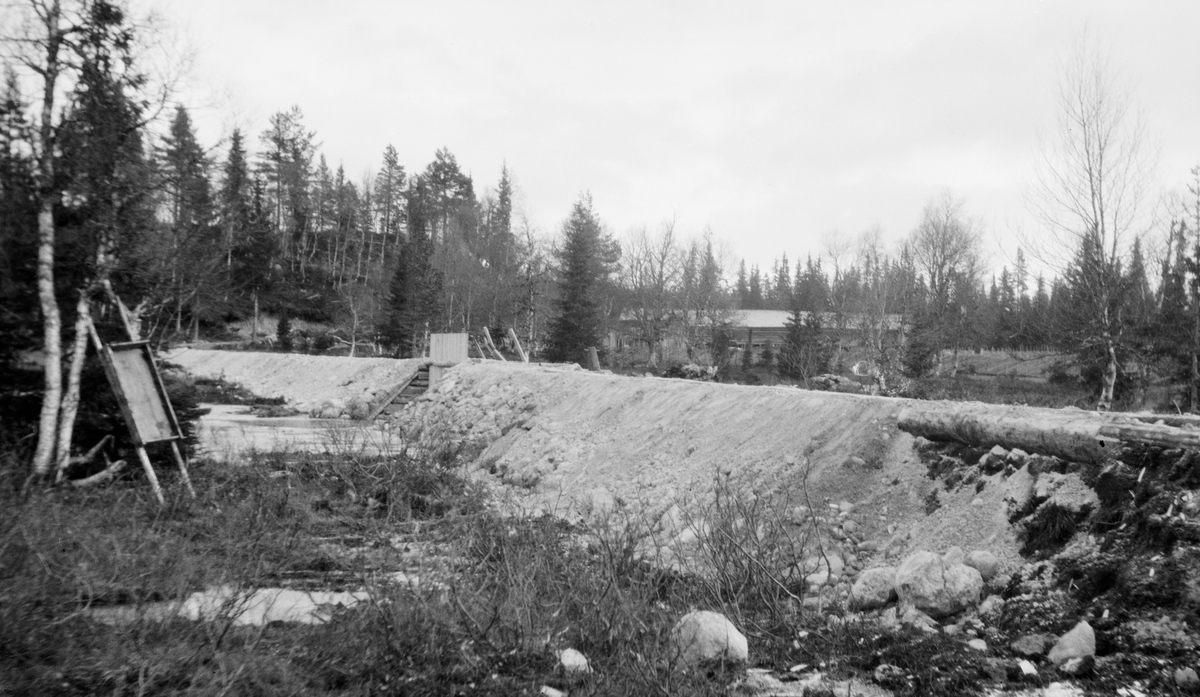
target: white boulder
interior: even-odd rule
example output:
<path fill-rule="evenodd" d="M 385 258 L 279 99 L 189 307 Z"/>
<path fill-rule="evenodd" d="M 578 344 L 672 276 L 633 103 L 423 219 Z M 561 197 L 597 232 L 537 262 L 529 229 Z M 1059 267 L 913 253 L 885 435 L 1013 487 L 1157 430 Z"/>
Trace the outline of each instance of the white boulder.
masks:
<path fill-rule="evenodd" d="M 748 658 L 748 643 L 746 637 L 722 614 L 710 611 L 693 611 L 683 616 L 671 630 L 670 641 L 673 655 L 677 656 L 682 663 L 691 664 L 710 659 L 722 659 L 735 662 L 746 662 Z"/>
<path fill-rule="evenodd" d="M 875 567 L 863 571 L 859 575 L 852 586 L 848 602 L 851 609 L 856 610 L 868 610 L 884 606 L 896 598 L 895 583 L 896 567 Z"/>
<path fill-rule="evenodd" d="M 913 606 L 938 620 L 979 604 L 984 584 L 982 577 L 976 569 L 960 564 L 946 565 L 941 557 L 934 553 L 926 551 L 918 551 L 905 559 L 896 570 L 895 587 L 902 605 Z"/>

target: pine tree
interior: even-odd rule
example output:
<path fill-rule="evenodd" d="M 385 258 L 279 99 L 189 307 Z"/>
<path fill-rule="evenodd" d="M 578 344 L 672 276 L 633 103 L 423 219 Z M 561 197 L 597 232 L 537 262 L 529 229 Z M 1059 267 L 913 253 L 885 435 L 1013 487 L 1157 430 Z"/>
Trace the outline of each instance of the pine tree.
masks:
<path fill-rule="evenodd" d="M 736 306 L 740 309 L 748 309 L 749 293 L 748 279 L 745 263 L 743 259 L 740 263 L 735 285 L 735 300 Z"/>
<path fill-rule="evenodd" d="M 406 183 L 405 168 L 399 163 L 398 154 L 395 148 L 389 144 L 385 149 L 382 157 L 383 162 L 375 179 L 374 203 L 379 224 L 378 230 L 396 245 L 400 244 L 404 219 L 404 194 Z"/>
<path fill-rule="evenodd" d="M 383 340 L 395 347 L 396 357 L 416 357 L 424 354 L 426 332 L 435 330 L 442 296 L 442 275 L 433 265 L 434 247 L 428 235 L 430 223 L 426 216 L 429 210 L 425 203 L 428 191 L 421 177 L 411 191 L 407 207 L 408 221 L 408 239 L 401 244 L 389 288 L 387 312 L 379 331 Z"/>
<path fill-rule="evenodd" d="M 761 273 L 758 266 L 754 265 L 751 270 L 748 286 L 749 287 L 748 302 L 745 308 L 755 310 L 763 309 L 765 304 L 764 300 Z"/>
<path fill-rule="evenodd" d="M 250 199 L 251 185 L 243 135 L 239 129 L 235 129 L 231 135 L 229 152 L 223 170 L 223 181 L 218 195 L 226 266 L 232 267 L 232 254 L 234 248 L 249 229 L 252 207 Z"/>
<path fill-rule="evenodd" d="M 778 357 L 778 371 L 781 376 L 796 380 L 807 380 L 827 372 L 832 358 L 832 349 L 830 341 L 821 331 L 820 319 L 817 313 L 810 312 L 806 315 L 801 310 L 798 302 L 794 302 L 789 316 L 785 323 L 786 330 L 784 342 L 780 349 Z"/>
<path fill-rule="evenodd" d="M 775 276 L 773 280 L 773 304 L 772 309 L 785 309 L 791 307 L 792 290 L 791 273 L 788 259 L 785 252 L 775 268 Z"/>
<path fill-rule="evenodd" d="M 190 321 L 193 339 L 198 338 L 200 321 L 217 319 L 221 313 L 217 306 L 224 291 L 222 284 L 226 274 L 218 272 L 225 260 L 220 253 L 220 230 L 215 224 L 215 208 L 208 176 L 209 162 L 198 142 L 188 112 L 178 106 L 168 134 L 164 141 L 160 167 L 165 183 L 171 215 L 170 240 L 170 278 L 173 287 L 176 331 L 180 333 L 185 314 Z"/>
<path fill-rule="evenodd" d="M 546 352 L 547 360 L 558 362 L 582 361 L 588 347 L 601 347 L 601 310 L 597 298 L 619 255 L 619 247 L 604 231 L 594 211 L 590 195 L 585 193 L 580 196 L 562 230 L 562 239 L 558 255 L 559 271 L 557 313 L 550 323 Z"/>

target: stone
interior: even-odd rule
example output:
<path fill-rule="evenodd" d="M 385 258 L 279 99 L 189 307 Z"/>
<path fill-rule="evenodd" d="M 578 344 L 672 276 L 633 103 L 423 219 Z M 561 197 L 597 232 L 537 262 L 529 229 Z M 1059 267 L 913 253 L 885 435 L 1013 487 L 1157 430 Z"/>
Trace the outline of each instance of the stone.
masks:
<path fill-rule="evenodd" d="M 1002 685 L 1008 681 L 1008 665 L 1003 659 L 995 657 L 986 657 L 981 662 L 981 667 L 991 680 Z"/>
<path fill-rule="evenodd" d="M 904 670 L 897 666 L 885 663 L 876 667 L 873 673 L 873 678 L 875 682 L 885 687 L 897 687 L 903 684 L 906 678 L 906 674 Z"/>
<path fill-rule="evenodd" d="M 899 621 L 897 608 L 893 606 L 885 609 L 881 614 L 879 620 L 880 626 L 886 629 L 894 629 L 899 626 Z"/>
<path fill-rule="evenodd" d="M 918 551 L 905 559 L 898 567 L 895 579 L 895 588 L 902 605 L 910 605 L 938 619 L 947 617 L 979 603 L 984 584 L 981 576 L 976 569 L 961 564 L 945 565 L 941 557 L 929 551 Z"/>
<path fill-rule="evenodd" d="M 982 456 L 978 463 L 985 473 L 989 474 L 993 474 L 1003 468 L 1006 464 L 1008 453 L 1002 446 L 995 445 L 990 451 Z"/>
<path fill-rule="evenodd" d="M 849 519 L 842 523 L 842 529 L 845 533 L 849 534 L 853 534 L 857 531 L 859 526 L 857 522 L 851 519 Z"/>
<path fill-rule="evenodd" d="M 1026 634 L 1011 642 L 1010 646 L 1015 653 L 1024 656 L 1039 656 L 1044 654 L 1047 645 L 1053 637 L 1042 634 Z"/>
<path fill-rule="evenodd" d="M 978 612 L 981 617 L 989 617 L 998 616 L 1002 611 L 1005 605 L 1004 599 L 997 595 L 991 595 L 984 599 L 982 603 L 978 606 Z"/>
<path fill-rule="evenodd" d="M 1018 661 L 1018 666 L 1024 676 L 1035 676 L 1038 674 L 1035 666 L 1030 661 L 1022 659 Z"/>
<path fill-rule="evenodd" d="M 1095 659 L 1092 655 L 1068 659 L 1058 668 L 1061 672 L 1074 677 L 1080 677 L 1088 675 L 1094 670 L 1095 664 Z"/>
<path fill-rule="evenodd" d="M 687 664 L 694 664 L 702 660 L 719 659 L 735 662 L 746 662 L 748 658 L 748 642 L 745 636 L 722 614 L 710 611 L 693 611 L 683 616 L 671 630 L 670 640 L 672 651 L 680 660 Z"/>
<path fill-rule="evenodd" d="M 955 546 L 948 549 L 942 558 L 943 564 L 947 566 L 951 566 L 957 564 L 963 564 L 965 557 L 963 550 L 959 547 Z"/>
<path fill-rule="evenodd" d="M 1057 643 L 1050 649 L 1048 657 L 1054 664 L 1061 665 L 1070 659 L 1090 656 L 1094 657 L 1096 651 L 1094 630 L 1086 620 L 1080 622 L 1068 632 L 1058 639 Z"/>
<path fill-rule="evenodd" d="M 938 626 L 936 621 L 930 616 L 914 607 L 910 606 L 901 613 L 898 619 L 900 624 L 913 627 L 929 633 L 934 633 L 938 631 Z"/>
<path fill-rule="evenodd" d="M 1030 506 L 1034 496 L 1034 478 L 1027 465 L 1014 472 L 1010 477 L 1006 485 L 1003 498 L 1007 508 L 1007 516 L 1011 519 L 1015 516 L 1024 514 Z"/>
<path fill-rule="evenodd" d="M 371 404 L 369 398 L 362 396 L 357 396 L 350 400 L 346 411 L 350 418 L 357 420 L 364 420 L 371 414 Z"/>
<path fill-rule="evenodd" d="M 1200 685 L 1200 677 L 1194 669 L 1190 667 L 1178 669 L 1174 671 L 1174 680 L 1177 686 L 1186 689 L 1194 689 Z"/>
<path fill-rule="evenodd" d="M 584 654 L 572 648 L 567 648 L 559 653 L 559 661 L 565 673 L 569 674 L 588 673 L 592 672 L 588 660 Z"/>
<path fill-rule="evenodd" d="M 849 607 L 853 610 L 868 610 L 883 607 L 896 598 L 896 592 L 894 586 L 896 571 L 895 567 L 876 567 L 861 571 L 850 590 Z"/>
<path fill-rule="evenodd" d="M 818 588 L 834 581 L 844 573 L 845 563 L 840 555 L 832 552 L 822 557 L 810 557 L 803 562 L 802 568 L 810 573 L 805 574 L 805 582 L 812 588 Z"/>
<path fill-rule="evenodd" d="M 990 552 L 985 550 L 976 550 L 969 553 L 966 557 L 963 563 L 975 569 L 979 572 L 985 583 L 993 578 L 998 570 L 999 562 L 996 556 Z"/>
<path fill-rule="evenodd" d="M 976 638 L 971 640 L 967 642 L 967 646 L 975 650 L 979 651 L 986 652 L 988 648 L 986 643 L 984 640 Z"/>

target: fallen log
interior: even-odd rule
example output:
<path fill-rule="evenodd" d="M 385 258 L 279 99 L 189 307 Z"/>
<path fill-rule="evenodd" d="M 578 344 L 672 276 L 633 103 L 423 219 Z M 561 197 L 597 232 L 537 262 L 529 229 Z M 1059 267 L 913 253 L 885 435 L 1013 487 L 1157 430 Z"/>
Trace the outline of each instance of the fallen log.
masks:
<path fill-rule="evenodd" d="M 1106 423 L 1100 414 L 1092 412 L 1044 409 L 976 403 L 926 402 L 905 407 L 898 415 L 898 426 L 904 431 L 933 440 L 948 440 L 986 448 L 999 445 L 1007 449 L 1019 448 L 1028 452 L 1055 456 L 1065 460 L 1098 463 L 1114 455 L 1119 444 L 1113 438 L 1101 436 L 1100 429 Z"/>
<path fill-rule="evenodd" d="M 67 480 L 67 483 L 76 488 L 85 488 L 100 485 L 111 481 L 125 469 L 127 463 L 123 458 L 116 461 L 109 463 L 107 467 L 102 471 L 87 477 L 75 480 Z"/>
<path fill-rule="evenodd" d="M 1200 434 L 1194 418 L 1135 414 L 1107 413 L 971 403 L 941 402 L 923 402 L 908 406 L 898 415 L 898 426 L 904 431 L 933 440 L 954 441 L 985 448 L 998 445 L 1008 449 L 1019 448 L 1028 452 L 1055 456 L 1068 461 L 1098 463 L 1115 456 L 1123 442 L 1134 442 L 1173 448 L 1200 449 Z"/>
<path fill-rule="evenodd" d="M 1200 431 L 1163 425 L 1111 423 L 1101 426 L 1099 433 L 1103 438 L 1125 441 L 1132 441 L 1172 448 L 1179 448 L 1200 449 Z"/>

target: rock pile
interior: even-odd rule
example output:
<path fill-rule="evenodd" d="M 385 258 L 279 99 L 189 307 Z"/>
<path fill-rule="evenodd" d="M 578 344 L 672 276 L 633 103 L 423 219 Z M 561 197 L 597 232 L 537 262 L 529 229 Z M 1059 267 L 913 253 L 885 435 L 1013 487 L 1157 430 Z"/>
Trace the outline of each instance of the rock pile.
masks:
<path fill-rule="evenodd" d="M 357 420 L 366 419 L 370 414 L 376 400 L 385 398 L 379 389 L 373 386 L 364 388 L 361 394 L 348 398 L 336 398 L 321 400 L 315 403 L 305 402 L 298 402 L 294 406 L 297 410 L 307 414 L 313 418 L 328 419 L 352 419 Z"/>
<path fill-rule="evenodd" d="M 471 461 L 492 443 L 498 441 L 513 429 L 526 425 L 537 407 L 532 388 L 502 378 L 484 384 L 459 381 L 452 370 L 440 382 L 392 417 L 392 421 L 413 436 L 421 446 L 458 455 L 466 461 Z"/>
<path fill-rule="evenodd" d="M 878 566 L 865 569 L 855 578 L 847 599 L 847 605 L 851 610 L 866 611 L 878 610 L 897 603 L 891 613 L 906 623 L 931 628 L 935 626 L 934 620 L 944 620 L 969 610 L 994 611 L 996 604 L 1002 602 L 998 596 L 992 596 L 989 607 L 981 606 L 988 582 L 996 578 L 997 564 L 993 554 L 980 550 L 965 556 L 960 548 L 954 547 L 942 555 L 923 550 L 912 553 L 897 566 Z"/>

